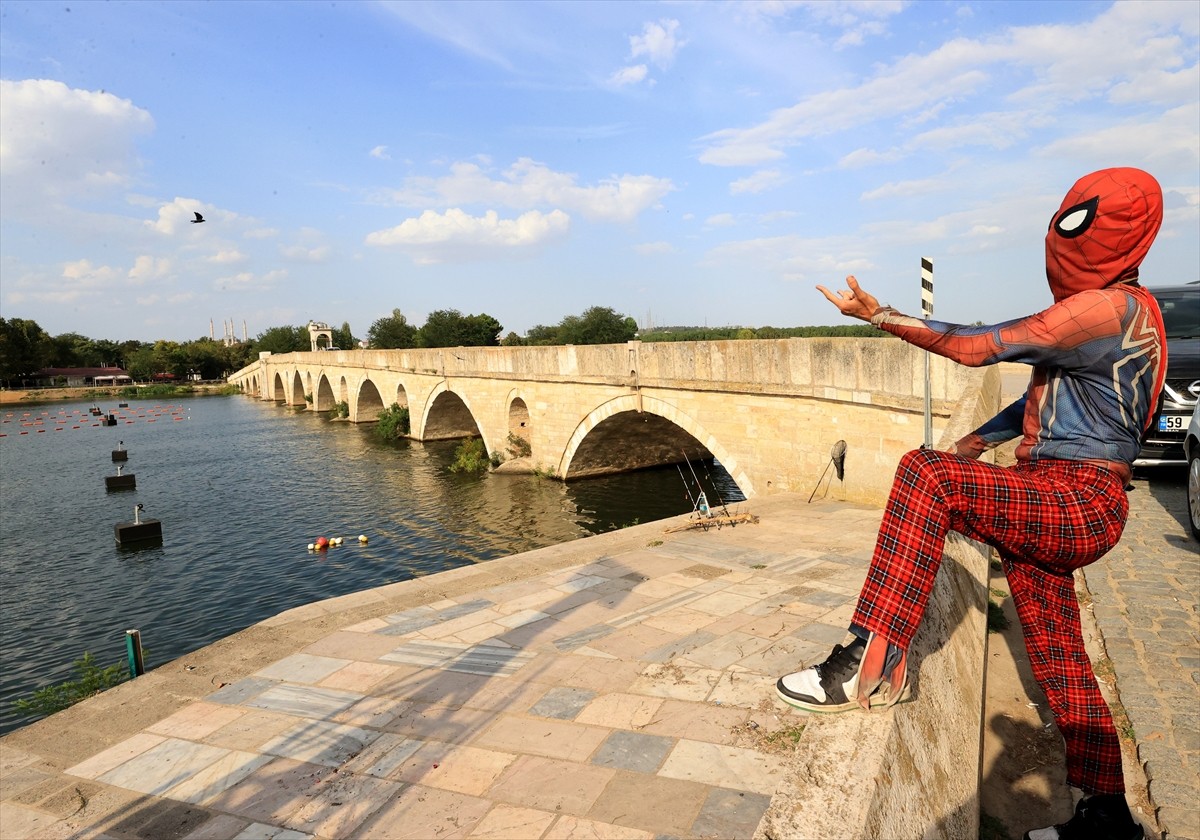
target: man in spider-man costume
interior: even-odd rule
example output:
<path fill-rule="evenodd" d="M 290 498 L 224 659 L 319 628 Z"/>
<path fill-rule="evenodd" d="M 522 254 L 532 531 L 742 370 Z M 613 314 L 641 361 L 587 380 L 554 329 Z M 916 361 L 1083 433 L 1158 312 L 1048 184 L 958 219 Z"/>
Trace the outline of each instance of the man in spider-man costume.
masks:
<path fill-rule="evenodd" d="M 998 549 L 1021 622 L 1034 675 L 1045 694 L 1065 743 L 1068 783 L 1085 793 L 1068 823 L 1027 832 L 1024 840 L 1141 840 L 1145 835 L 1126 805 L 1118 737 L 1084 649 L 1072 572 L 1099 559 L 1118 542 L 1129 510 L 1125 490 L 1143 433 L 1154 414 L 1166 369 L 1165 331 L 1155 298 L 1138 283 L 1138 268 L 1162 224 L 1162 191 L 1153 177 L 1138 169 L 1116 168 L 1093 173 L 1076 181 L 1052 219 L 1045 241 L 1047 279 L 1056 303 L 1039 314 L 991 326 L 961 326 L 913 318 L 881 305 L 850 276 L 839 294 L 817 287 L 844 314 L 865 320 L 917 346 L 972 367 L 1010 360 L 1033 365 L 1026 395 L 957 443 L 955 453 L 918 449 L 903 456 L 887 503 L 872 561 L 850 628 L 854 641 L 836 646 L 826 661 L 780 679 L 776 689 L 782 700 L 809 711 L 826 712 L 890 706 L 908 696 L 906 654 L 925 610 L 950 529 Z M 1014 467 L 1003 468 L 977 460 L 984 451 L 1020 436 Z"/>

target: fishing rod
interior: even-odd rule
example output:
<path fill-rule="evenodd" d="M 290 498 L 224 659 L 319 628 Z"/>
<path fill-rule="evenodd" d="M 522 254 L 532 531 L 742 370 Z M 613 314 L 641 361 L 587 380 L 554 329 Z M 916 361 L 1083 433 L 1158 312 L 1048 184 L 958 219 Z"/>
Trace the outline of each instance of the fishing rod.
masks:
<path fill-rule="evenodd" d="M 731 527 L 734 527 L 733 519 L 724 500 L 719 488 L 709 472 L 706 463 L 702 459 L 702 463 L 706 477 L 718 498 L 720 504 L 725 515 L 729 520 Z"/>
<path fill-rule="evenodd" d="M 707 516 L 709 513 L 706 494 L 702 487 L 686 453 L 681 448 L 681 453 L 688 464 L 691 473 L 698 490 L 698 497 L 703 507 L 701 512 Z"/>
<path fill-rule="evenodd" d="M 689 501 L 692 506 L 692 513 L 696 512 L 697 506 L 696 502 L 691 493 L 686 482 L 686 478 L 683 474 L 681 468 L 676 464 L 677 469 L 685 488 L 685 492 Z"/>

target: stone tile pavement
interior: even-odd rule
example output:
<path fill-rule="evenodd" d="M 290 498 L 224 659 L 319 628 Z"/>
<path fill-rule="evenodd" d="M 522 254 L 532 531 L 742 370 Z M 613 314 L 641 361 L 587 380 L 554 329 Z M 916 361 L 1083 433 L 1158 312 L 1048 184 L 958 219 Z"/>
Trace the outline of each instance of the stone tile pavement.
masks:
<path fill-rule="evenodd" d="M 1100 562 L 1083 571 L 1092 600 L 1091 609 L 1111 663 L 1120 697 L 1135 735 L 1138 757 L 1146 772 L 1150 797 L 1165 837 L 1174 840 L 1200 840 L 1200 575 L 1200 544 L 1193 540 L 1187 527 L 1183 471 L 1160 469 L 1137 474 L 1130 496 L 1130 515 L 1120 544 Z"/>
<path fill-rule="evenodd" d="M 776 496 L 751 502 L 759 524 L 665 535 L 659 522 L 552 549 L 567 558 L 548 570 L 519 556 L 486 564 L 488 585 L 414 589 L 401 607 L 374 591 L 301 608 L 310 630 L 289 613 L 263 623 L 301 640 L 223 685 L 186 693 L 159 714 L 153 673 L 0 741 L 0 839 L 303 840 L 310 838 L 750 838 L 784 775 L 780 770 L 804 716 L 773 699 L 777 674 L 821 656 L 842 639 L 868 560 L 881 511 L 843 503 Z M 1178 509 L 1182 495 L 1139 477 L 1125 538 L 1108 559 L 1086 571 L 1092 606 L 1149 779 L 1151 798 L 1169 838 L 1200 839 L 1200 743 L 1198 589 L 1200 562 Z M 105 736 L 84 736 L 89 721 L 103 718 Z M 246 631 L 226 641 L 236 648 L 258 641 Z M 84 726 L 57 723 L 80 708 Z M 207 648 L 173 664 L 203 661 Z"/>
<path fill-rule="evenodd" d="M 304 838 L 750 838 L 770 802 L 804 716 L 773 698 L 774 678 L 841 641 L 868 561 L 880 511 L 839 503 L 760 502 L 760 523 L 664 535 L 661 522 L 639 527 L 645 538 L 623 550 L 582 559 L 579 563 L 340 625 L 283 656 L 60 768 L 31 746 L 0 743 L 3 840 L 80 837 L 293 840 Z"/>

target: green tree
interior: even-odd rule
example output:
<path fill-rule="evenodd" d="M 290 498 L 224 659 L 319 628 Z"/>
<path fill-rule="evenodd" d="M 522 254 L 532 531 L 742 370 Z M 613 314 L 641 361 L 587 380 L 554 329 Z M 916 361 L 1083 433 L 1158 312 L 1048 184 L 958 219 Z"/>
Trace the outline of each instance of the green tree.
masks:
<path fill-rule="evenodd" d="M 523 346 L 527 343 L 523 338 L 513 331 L 510 331 L 500 342 L 502 346 Z"/>
<path fill-rule="evenodd" d="M 559 338 L 559 328 L 555 326 L 536 325 L 527 331 L 525 338 L 525 344 L 532 346 L 544 346 L 562 344 Z"/>
<path fill-rule="evenodd" d="M 357 349 L 358 344 L 357 340 L 352 334 L 350 326 L 348 322 L 343 322 L 342 326 L 332 330 L 333 338 L 333 346 L 342 350 Z"/>
<path fill-rule="evenodd" d="M 498 337 L 503 328 L 497 320 L 486 314 L 464 316 L 457 310 L 438 310 L 431 313 L 418 333 L 418 345 L 426 348 L 464 346 L 498 346 Z"/>
<path fill-rule="evenodd" d="M 579 316 L 569 316 L 563 319 L 559 327 L 559 343 L 583 345 L 588 344 L 605 344 L 622 343 L 633 339 L 637 333 L 636 320 L 620 314 L 611 308 L 594 306 L 586 310 Z"/>
<path fill-rule="evenodd" d="M 374 349 L 405 349 L 417 346 L 417 328 L 409 324 L 399 308 L 395 308 L 390 315 L 379 319 L 372 323 L 368 331 L 368 342 L 370 347 Z"/>
<path fill-rule="evenodd" d="M 48 365 L 52 347 L 52 339 L 35 321 L 17 318 L 8 319 L 0 318 L 0 378 L 11 385 L 19 386 L 23 375 L 28 375 Z"/>
<path fill-rule="evenodd" d="M 146 344 L 133 351 L 126 353 L 124 368 L 131 377 L 136 380 L 148 380 L 155 372 L 154 345 Z"/>
<path fill-rule="evenodd" d="M 208 380 L 221 379 L 227 372 L 238 369 L 229 367 L 229 356 L 224 344 L 207 337 L 203 337 L 182 345 L 181 349 L 188 371 L 198 373 L 201 379 Z"/>
<path fill-rule="evenodd" d="M 462 335 L 461 345 L 466 346 L 498 346 L 502 325 L 492 316 L 484 314 L 466 316 Z"/>
<path fill-rule="evenodd" d="M 188 361 L 186 351 L 178 342 L 164 340 L 160 340 L 154 343 L 152 354 L 155 374 L 170 374 L 180 378 L 186 377 L 188 370 Z"/>
<path fill-rule="evenodd" d="M 258 335 L 255 341 L 255 345 L 259 351 L 267 351 L 279 354 L 293 352 L 305 352 L 311 350 L 311 340 L 306 326 L 280 326 L 268 328 Z"/>
<path fill-rule="evenodd" d="M 92 340 L 77 333 L 65 333 L 52 337 L 51 342 L 51 353 L 47 366 L 54 367 L 85 367 L 98 366 L 99 362 Z"/>

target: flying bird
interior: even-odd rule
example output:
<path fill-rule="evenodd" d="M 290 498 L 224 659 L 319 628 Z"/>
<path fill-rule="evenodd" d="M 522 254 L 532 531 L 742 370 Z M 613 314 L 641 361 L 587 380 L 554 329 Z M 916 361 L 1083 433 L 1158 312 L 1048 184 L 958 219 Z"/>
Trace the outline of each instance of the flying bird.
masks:
<path fill-rule="evenodd" d="M 198 212 L 194 211 L 195 219 L 191 221 L 194 225 L 196 223 L 201 223 L 206 222 L 202 215 Z"/>

